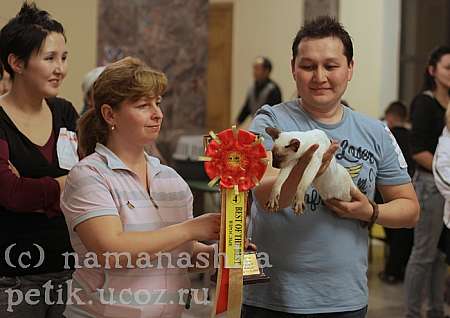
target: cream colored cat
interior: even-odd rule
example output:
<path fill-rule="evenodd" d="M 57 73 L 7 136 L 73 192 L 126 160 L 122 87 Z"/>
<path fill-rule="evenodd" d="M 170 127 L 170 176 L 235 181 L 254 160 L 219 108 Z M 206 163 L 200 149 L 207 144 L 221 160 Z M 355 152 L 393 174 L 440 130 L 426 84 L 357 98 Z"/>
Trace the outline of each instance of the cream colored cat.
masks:
<path fill-rule="evenodd" d="M 281 132 L 278 128 L 267 127 L 266 132 L 274 139 L 274 144 L 272 149 L 273 167 L 281 169 L 272 189 L 269 200 L 266 205 L 267 209 L 271 211 L 275 211 L 279 210 L 279 197 L 282 186 L 300 157 L 312 144 L 318 144 L 319 148 L 315 152 L 310 162 L 305 170 L 297 188 L 293 203 L 294 212 L 297 214 L 303 213 L 304 207 L 304 198 L 307 188 L 312 184 L 317 190 L 323 200 L 334 198 L 344 201 L 351 201 L 350 189 L 355 186 L 351 177 L 347 170 L 335 160 L 334 155 L 326 170 L 319 177 L 317 174 L 322 163 L 322 158 L 331 143 L 328 137 L 323 131 L 316 129 L 303 132 Z"/>

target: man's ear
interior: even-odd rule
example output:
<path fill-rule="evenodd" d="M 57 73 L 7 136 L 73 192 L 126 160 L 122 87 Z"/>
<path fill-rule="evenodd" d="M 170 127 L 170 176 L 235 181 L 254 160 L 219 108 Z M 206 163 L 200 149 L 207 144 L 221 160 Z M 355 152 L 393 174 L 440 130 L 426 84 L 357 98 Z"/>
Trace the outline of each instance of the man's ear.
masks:
<path fill-rule="evenodd" d="M 266 127 L 265 129 L 266 133 L 270 135 L 274 141 L 275 140 L 279 137 L 279 136 L 281 132 L 278 128 L 272 127 Z"/>
<path fill-rule="evenodd" d="M 291 59 L 291 71 L 294 81 L 296 80 L 295 75 L 295 59 Z"/>
<path fill-rule="evenodd" d="M 291 139 L 289 143 L 286 147 L 286 148 L 290 148 L 292 151 L 297 152 L 300 146 L 300 141 L 298 139 L 292 138 L 294 139 Z"/>
<path fill-rule="evenodd" d="M 111 106 L 107 104 L 103 104 L 100 108 L 102 116 L 105 121 L 109 126 L 113 126 L 116 124 L 115 121 L 115 115 L 113 110 Z"/>
<path fill-rule="evenodd" d="M 353 75 L 354 65 L 354 60 L 353 60 L 349 63 L 348 67 L 349 71 L 348 76 L 348 82 L 351 81 Z"/>

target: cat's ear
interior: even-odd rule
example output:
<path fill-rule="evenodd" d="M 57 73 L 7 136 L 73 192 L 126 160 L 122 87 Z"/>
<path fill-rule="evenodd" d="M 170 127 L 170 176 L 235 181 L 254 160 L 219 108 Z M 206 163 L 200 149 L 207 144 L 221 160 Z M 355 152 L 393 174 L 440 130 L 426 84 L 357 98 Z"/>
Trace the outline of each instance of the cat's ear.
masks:
<path fill-rule="evenodd" d="M 300 146 L 300 141 L 297 139 L 293 138 L 293 140 L 292 138 L 287 146 L 284 147 L 289 148 L 293 151 L 296 152 L 297 152 Z"/>

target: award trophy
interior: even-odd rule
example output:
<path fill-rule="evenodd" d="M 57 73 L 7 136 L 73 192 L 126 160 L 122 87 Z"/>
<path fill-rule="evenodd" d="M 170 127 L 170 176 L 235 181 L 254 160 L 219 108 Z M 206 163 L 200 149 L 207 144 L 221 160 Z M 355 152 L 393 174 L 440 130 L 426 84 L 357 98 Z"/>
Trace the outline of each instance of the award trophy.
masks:
<path fill-rule="evenodd" d="M 240 317 L 243 289 L 243 284 L 259 282 L 268 279 L 263 272 L 258 263 L 255 252 L 244 252 L 245 240 L 248 191 L 257 185 L 263 176 L 267 166 L 266 152 L 261 142 L 261 138 L 250 132 L 238 129 L 234 126 L 217 134 L 211 131 L 209 135 L 205 137 L 205 156 L 198 159 L 205 161 L 205 170 L 210 179 L 209 186 L 214 186 L 220 179 L 221 199 L 221 227 L 219 245 L 219 264 L 214 305 L 211 317 Z"/>

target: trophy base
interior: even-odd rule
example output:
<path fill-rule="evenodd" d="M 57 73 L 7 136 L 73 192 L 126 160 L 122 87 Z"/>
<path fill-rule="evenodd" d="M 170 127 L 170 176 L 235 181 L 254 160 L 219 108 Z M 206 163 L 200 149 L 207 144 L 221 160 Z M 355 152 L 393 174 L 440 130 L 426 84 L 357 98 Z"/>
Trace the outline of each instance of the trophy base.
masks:
<path fill-rule="evenodd" d="M 250 251 L 244 252 L 243 283 L 244 285 L 267 282 L 271 278 L 266 275 L 258 262 L 256 252 Z"/>
<path fill-rule="evenodd" d="M 270 280 L 270 277 L 265 274 L 263 270 L 260 266 L 256 256 L 256 252 L 250 251 L 244 252 L 243 280 L 243 284 L 246 285 L 258 283 L 264 283 Z M 217 271 L 211 276 L 211 281 L 217 283 L 218 274 Z"/>

